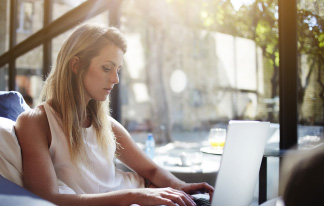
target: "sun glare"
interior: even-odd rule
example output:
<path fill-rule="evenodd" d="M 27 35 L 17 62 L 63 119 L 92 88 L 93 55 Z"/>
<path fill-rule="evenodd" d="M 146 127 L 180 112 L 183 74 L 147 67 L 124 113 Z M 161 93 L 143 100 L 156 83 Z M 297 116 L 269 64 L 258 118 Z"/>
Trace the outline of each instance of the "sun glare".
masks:
<path fill-rule="evenodd" d="M 238 11 L 242 5 L 248 5 L 252 4 L 255 0 L 231 0 L 231 2 L 235 10 Z"/>

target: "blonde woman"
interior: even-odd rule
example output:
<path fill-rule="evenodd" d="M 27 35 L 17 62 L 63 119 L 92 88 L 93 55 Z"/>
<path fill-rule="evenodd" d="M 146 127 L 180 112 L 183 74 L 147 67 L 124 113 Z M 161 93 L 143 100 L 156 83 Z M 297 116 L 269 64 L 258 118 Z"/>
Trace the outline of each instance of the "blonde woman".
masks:
<path fill-rule="evenodd" d="M 205 183 L 189 184 L 181 181 L 151 161 L 136 145 L 125 128 L 109 115 L 109 95 L 115 84 L 119 82 L 118 73 L 122 67 L 123 57 L 126 51 L 126 42 L 123 35 L 116 28 L 92 24 L 85 24 L 76 29 L 63 45 L 58 55 L 56 63 L 45 83 L 41 96 L 44 102 L 34 109 L 20 115 L 15 126 L 17 136 L 22 150 L 23 162 L 24 186 L 31 191 L 56 204 L 61 205 L 127 205 L 135 204 L 142 205 L 195 205 L 189 194 L 197 191 L 204 191 L 212 194 L 213 188 Z M 125 172 L 115 169 L 113 162 L 115 156 L 135 171 L 135 173 Z M 151 182 L 150 188 L 146 183 Z"/>

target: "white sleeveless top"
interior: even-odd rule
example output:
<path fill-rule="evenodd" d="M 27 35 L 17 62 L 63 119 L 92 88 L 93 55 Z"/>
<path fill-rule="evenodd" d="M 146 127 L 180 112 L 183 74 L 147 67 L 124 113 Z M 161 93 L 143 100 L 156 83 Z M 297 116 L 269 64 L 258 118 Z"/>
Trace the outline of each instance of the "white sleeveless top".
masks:
<path fill-rule="evenodd" d="M 83 135 L 85 146 L 85 150 L 87 154 L 88 166 L 81 164 L 78 171 L 72 163 L 67 140 L 62 128 L 62 123 L 55 111 L 49 104 L 43 103 L 51 131 L 52 141 L 49 149 L 51 157 L 57 177 L 59 189 L 59 192 L 63 194 L 89 194 L 100 193 L 123 189 L 136 188 L 144 187 L 144 179 L 135 173 L 129 172 L 124 172 L 116 168 L 113 160 L 116 148 L 116 145 L 112 151 L 109 151 L 109 160 L 102 154 L 96 140 L 96 133 L 94 127 L 85 128 Z"/>

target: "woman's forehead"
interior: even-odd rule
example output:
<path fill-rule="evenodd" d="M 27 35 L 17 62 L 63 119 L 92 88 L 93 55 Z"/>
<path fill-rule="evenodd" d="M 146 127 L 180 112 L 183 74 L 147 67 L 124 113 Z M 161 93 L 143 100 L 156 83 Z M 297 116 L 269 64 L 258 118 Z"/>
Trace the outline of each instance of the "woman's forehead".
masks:
<path fill-rule="evenodd" d="M 124 53 L 123 53 L 122 49 L 121 49 L 113 44 L 108 44 L 108 45 L 101 49 L 98 55 L 99 56 L 97 56 L 93 58 L 99 61 L 106 62 L 113 62 L 111 63 L 118 65 L 116 64 L 121 64 L 123 60 Z"/>

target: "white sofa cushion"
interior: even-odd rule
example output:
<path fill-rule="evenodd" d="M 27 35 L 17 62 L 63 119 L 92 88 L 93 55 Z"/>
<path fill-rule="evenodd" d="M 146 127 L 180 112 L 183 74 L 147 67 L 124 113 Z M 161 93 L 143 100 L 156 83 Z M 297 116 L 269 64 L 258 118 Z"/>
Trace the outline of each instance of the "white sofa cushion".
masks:
<path fill-rule="evenodd" d="M 13 182 L 23 187 L 22 161 L 21 152 L 20 146 L 16 137 L 14 128 L 15 122 L 11 120 L 6 118 L 0 117 L 0 174 L 4 177 Z"/>

